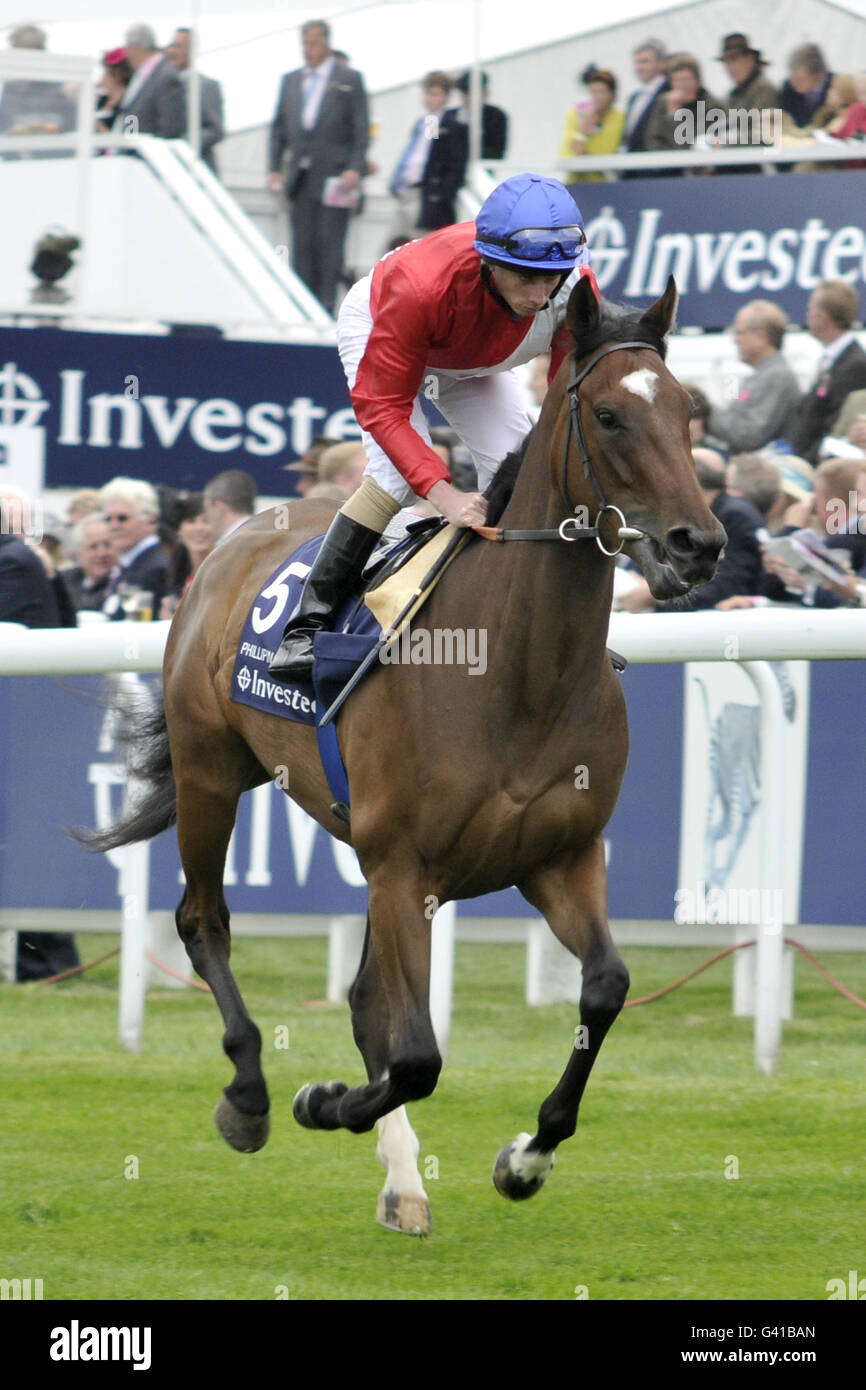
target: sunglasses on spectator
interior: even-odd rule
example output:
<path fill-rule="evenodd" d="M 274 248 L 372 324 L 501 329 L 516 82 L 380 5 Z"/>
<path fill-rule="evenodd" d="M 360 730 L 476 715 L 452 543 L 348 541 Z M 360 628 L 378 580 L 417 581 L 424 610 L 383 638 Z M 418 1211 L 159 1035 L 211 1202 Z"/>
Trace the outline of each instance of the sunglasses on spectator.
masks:
<path fill-rule="evenodd" d="M 124 513 L 118 513 L 116 514 L 104 514 L 103 520 L 108 523 L 112 522 L 125 523 L 132 519 L 132 514 Z"/>

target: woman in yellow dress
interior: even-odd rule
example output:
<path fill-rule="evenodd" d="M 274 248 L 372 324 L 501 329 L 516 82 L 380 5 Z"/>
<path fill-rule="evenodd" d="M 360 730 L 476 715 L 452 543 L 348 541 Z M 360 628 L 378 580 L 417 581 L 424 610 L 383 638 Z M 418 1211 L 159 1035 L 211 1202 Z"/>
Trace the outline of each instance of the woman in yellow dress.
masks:
<path fill-rule="evenodd" d="M 580 103 L 569 111 L 566 121 L 560 153 L 564 158 L 615 153 L 621 144 L 625 122 L 625 112 L 612 106 L 618 89 L 616 79 L 610 71 L 590 67 L 581 76 L 581 82 L 589 90 L 590 101 Z M 568 175 L 569 181 L 603 181 L 605 175 L 595 172 L 582 174 L 573 171 Z"/>

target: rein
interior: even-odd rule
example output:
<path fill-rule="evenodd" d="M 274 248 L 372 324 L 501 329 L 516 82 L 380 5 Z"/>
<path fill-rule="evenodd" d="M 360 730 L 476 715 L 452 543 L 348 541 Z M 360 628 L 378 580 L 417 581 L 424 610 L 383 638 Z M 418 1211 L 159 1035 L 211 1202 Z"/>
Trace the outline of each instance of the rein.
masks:
<path fill-rule="evenodd" d="M 568 491 L 567 468 L 572 435 L 576 434 L 585 478 L 591 483 L 599 505 L 594 526 L 581 526 L 574 515 L 567 516 L 557 528 L 537 529 L 507 529 L 484 526 L 478 526 L 471 528 L 485 539 L 496 542 L 561 540 L 571 542 L 581 539 L 594 539 L 603 554 L 612 557 L 620 553 L 626 541 L 645 537 L 647 533 L 637 528 L 628 526 L 623 512 L 613 504 L 607 503 L 592 466 L 581 419 L 579 389 L 581 384 L 602 358 L 615 351 L 633 349 L 650 350 L 661 356 L 659 350 L 647 342 L 631 341 L 611 344 L 598 351 L 580 371 L 576 371 L 568 385 L 569 405 L 568 425 L 561 469 L 561 490 L 565 501 L 573 514 L 579 509 L 572 502 Z M 600 523 L 603 514 L 614 513 L 619 520 L 617 533 L 620 543 L 616 550 L 606 549 L 601 536 Z"/>

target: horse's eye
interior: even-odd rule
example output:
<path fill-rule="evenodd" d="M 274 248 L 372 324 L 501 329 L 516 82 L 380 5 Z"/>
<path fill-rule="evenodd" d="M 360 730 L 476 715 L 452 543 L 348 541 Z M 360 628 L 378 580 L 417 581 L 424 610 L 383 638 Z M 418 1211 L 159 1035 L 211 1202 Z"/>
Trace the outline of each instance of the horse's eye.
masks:
<path fill-rule="evenodd" d="M 602 407 L 596 410 L 595 414 L 598 421 L 603 428 L 611 430 L 618 428 L 619 424 L 618 420 L 614 413 L 608 409 Z"/>

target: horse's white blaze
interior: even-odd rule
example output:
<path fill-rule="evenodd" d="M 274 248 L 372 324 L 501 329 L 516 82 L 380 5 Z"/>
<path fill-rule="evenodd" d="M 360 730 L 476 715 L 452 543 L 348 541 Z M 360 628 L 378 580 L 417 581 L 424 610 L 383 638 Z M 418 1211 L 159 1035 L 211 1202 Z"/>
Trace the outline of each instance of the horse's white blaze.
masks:
<path fill-rule="evenodd" d="M 527 1148 L 533 1136 L 524 1132 L 517 1136 L 509 1160 L 509 1166 L 514 1175 L 525 1182 L 546 1178 L 553 1165 L 554 1155 L 537 1151 L 527 1152 Z"/>
<path fill-rule="evenodd" d="M 405 1107 L 401 1107 L 378 1120 L 379 1137 L 377 1145 L 377 1158 L 387 1170 L 385 1191 L 403 1196 L 427 1198 L 417 1164 L 420 1146 L 416 1135 L 409 1122 Z"/>
<path fill-rule="evenodd" d="M 651 404 L 654 402 L 658 381 L 658 374 L 647 367 L 633 372 L 621 379 L 621 385 L 637 396 Z"/>

